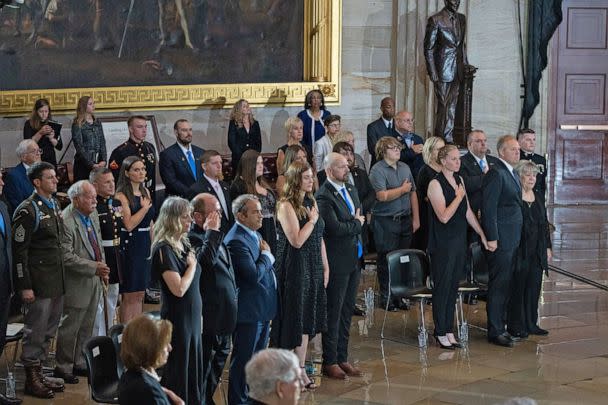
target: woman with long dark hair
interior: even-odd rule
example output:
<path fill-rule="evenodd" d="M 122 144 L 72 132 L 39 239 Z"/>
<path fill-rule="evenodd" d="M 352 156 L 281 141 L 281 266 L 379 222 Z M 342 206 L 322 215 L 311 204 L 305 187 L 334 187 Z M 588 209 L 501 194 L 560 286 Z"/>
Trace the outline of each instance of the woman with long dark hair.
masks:
<path fill-rule="evenodd" d="M 87 180 L 92 169 L 106 166 L 107 158 L 106 143 L 101 122 L 95 118 L 94 114 L 95 108 L 95 103 L 92 97 L 88 96 L 84 96 L 79 99 L 77 106 L 76 115 L 73 121 L 72 128 L 72 139 L 76 152 L 74 159 L 74 181 L 83 180 Z"/>
<path fill-rule="evenodd" d="M 258 196 L 262 208 L 263 220 L 262 226 L 259 230 L 263 238 L 269 245 L 273 254 L 275 253 L 277 236 L 276 231 L 275 217 L 276 199 L 275 195 L 266 181 L 263 176 L 264 170 L 263 158 L 260 153 L 254 150 L 247 150 L 242 156 L 237 169 L 236 175 L 230 187 L 230 194 L 232 202 L 241 194 L 252 194 Z"/>
<path fill-rule="evenodd" d="M 120 290 L 122 297 L 120 308 L 120 314 L 121 322 L 125 323 L 143 311 L 143 305 L 144 293 L 150 282 L 150 262 L 151 230 L 155 213 L 149 193 L 145 185 L 146 173 L 145 164 L 142 159 L 136 156 L 129 156 L 123 161 L 120 171 L 115 197 L 121 202 L 124 227 L 121 231 L 121 246 L 124 256 L 124 264 L 122 278 L 120 284 Z"/>
<path fill-rule="evenodd" d="M 37 142 L 39 147 L 42 151 L 41 160 L 49 163 L 56 167 L 57 165 L 55 150 L 62 150 L 63 144 L 60 133 L 55 133 L 53 129 L 49 124 L 52 120 L 52 113 L 50 104 L 47 99 L 42 98 L 36 101 L 29 119 L 25 122 L 23 132 L 23 139 L 32 139 Z"/>

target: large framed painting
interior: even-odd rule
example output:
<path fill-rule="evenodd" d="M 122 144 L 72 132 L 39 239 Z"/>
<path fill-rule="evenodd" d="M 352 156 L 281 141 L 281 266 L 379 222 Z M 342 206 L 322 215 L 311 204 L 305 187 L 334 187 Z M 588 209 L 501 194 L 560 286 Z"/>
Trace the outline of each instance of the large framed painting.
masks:
<path fill-rule="evenodd" d="M 293 105 L 302 103 L 305 93 L 312 89 L 322 90 L 329 105 L 340 101 L 341 0 L 26 0 L 12 3 L 0 9 L 0 115 L 21 115 L 30 111 L 37 98 L 48 98 L 55 112 L 74 112 L 78 98 L 86 94 L 95 98 L 97 110 L 108 111 L 183 109 L 230 105 L 242 97 L 257 105 Z"/>

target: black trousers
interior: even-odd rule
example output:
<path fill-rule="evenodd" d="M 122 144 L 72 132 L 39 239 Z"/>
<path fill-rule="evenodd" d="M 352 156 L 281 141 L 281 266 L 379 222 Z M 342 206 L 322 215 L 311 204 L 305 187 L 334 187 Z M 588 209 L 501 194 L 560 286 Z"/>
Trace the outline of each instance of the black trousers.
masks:
<path fill-rule="evenodd" d="M 460 82 L 457 80 L 450 82 L 434 82 L 434 90 L 437 104 L 436 109 L 434 135 L 443 138 L 448 142 L 453 142 L 453 135 L 456 107 L 458 98 Z"/>
<path fill-rule="evenodd" d="M 489 281 L 486 307 L 488 328 L 487 334 L 489 338 L 495 338 L 505 332 L 506 317 L 510 295 L 510 290 L 516 263 L 516 257 L 517 247 L 505 249 L 500 247 L 494 252 L 486 252 L 486 254 L 489 270 Z"/>
<path fill-rule="evenodd" d="M 202 334 L 203 377 L 205 392 L 206 404 L 210 405 L 214 405 L 213 397 L 218 385 L 228 356 L 230 352 L 231 335 L 214 335 Z"/>
<path fill-rule="evenodd" d="M 509 304 L 508 321 L 508 329 L 510 333 L 525 333 L 537 327 L 538 315 L 538 304 L 542 283 L 542 269 L 538 266 L 523 266 L 514 273 Z"/>
<path fill-rule="evenodd" d="M 386 255 L 393 250 L 410 248 L 412 239 L 412 220 L 410 215 L 408 215 L 396 220 L 392 217 L 376 216 L 372 216 L 372 228 L 377 254 L 377 274 L 380 291 L 380 302 L 383 306 L 388 296 L 388 289 L 389 279 Z"/>
<path fill-rule="evenodd" d="M 431 255 L 431 274 L 433 282 L 433 288 L 432 293 L 433 305 L 432 310 L 435 327 L 435 335 L 442 336 L 454 332 L 454 322 L 455 306 L 457 295 L 459 282 L 461 278 L 466 256 L 466 251 L 458 249 L 450 251 L 451 245 L 447 243 L 450 247 L 445 250 L 441 250 Z"/>
<path fill-rule="evenodd" d="M 5 344 L 6 332 L 7 326 L 10 307 L 10 299 L 11 295 L 10 290 L 10 279 L 9 275 L 7 271 L 0 271 L 0 356 L 2 355 Z"/>
<path fill-rule="evenodd" d="M 348 344 L 350 327 L 361 273 L 359 268 L 354 268 L 351 272 L 342 273 L 331 270 L 328 285 L 326 290 L 327 298 L 327 315 L 328 321 L 327 332 L 322 334 L 323 360 L 323 365 L 331 365 L 348 361 Z"/>

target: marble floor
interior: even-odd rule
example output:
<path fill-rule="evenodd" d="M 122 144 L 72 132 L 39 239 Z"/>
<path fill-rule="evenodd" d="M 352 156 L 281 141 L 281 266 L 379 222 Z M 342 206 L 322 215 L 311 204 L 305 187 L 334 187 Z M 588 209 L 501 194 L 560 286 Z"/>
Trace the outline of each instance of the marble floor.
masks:
<path fill-rule="evenodd" d="M 353 362 L 364 371 L 364 377 L 338 381 L 316 377 L 318 389 L 303 394 L 300 403 L 305 404 L 500 404 L 511 398 L 529 398 L 540 404 L 606 404 L 608 392 L 608 292 L 553 272 L 545 279 L 540 306 L 541 326 L 551 331 L 547 337 L 532 337 L 516 344 L 515 348 L 502 348 L 488 344 L 482 331 L 474 326 L 485 326 L 485 302 L 465 307 L 470 327 L 468 348 L 450 352 L 431 346 L 424 350 L 417 348 L 417 310 L 388 313 L 386 336 L 403 341 L 380 340 L 380 328 L 384 311 L 375 309 L 373 318 L 353 317 L 350 352 Z M 550 210 L 549 215 L 556 228 L 554 234 L 554 265 L 608 286 L 608 207 L 557 207 Z M 89 398 L 85 380 L 74 386 L 67 386 L 67 391 L 50 401 L 25 397 L 24 404 L 82 404 L 93 403 Z M 373 284 L 373 272 L 364 272 L 364 286 Z M 431 320 L 431 306 L 425 306 L 426 318 Z M 319 354 L 311 343 L 313 358 Z M 217 394 L 218 404 L 223 399 Z M 12 356 L 10 345 L 7 353 Z"/>

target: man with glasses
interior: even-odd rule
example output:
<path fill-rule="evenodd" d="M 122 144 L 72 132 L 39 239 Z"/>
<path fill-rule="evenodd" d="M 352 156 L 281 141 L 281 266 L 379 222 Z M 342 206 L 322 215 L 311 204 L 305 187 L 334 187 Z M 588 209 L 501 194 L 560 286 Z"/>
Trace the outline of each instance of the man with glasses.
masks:
<path fill-rule="evenodd" d="M 54 392 L 62 392 L 65 386 L 48 379 L 42 374 L 42 364 L 46 359 L 50 342 L 55 336 L 62 312 L 65 289 L 64 276 L 64 262 L 61 241 L 64 230 L 59 204 L 52 196 L 57 190 L 57 180 L 54 166 L 45 162 L 36 162 L 26 170 L 29 181 L 34 187 L 35 191 L 16 208 L 12 224 L 14 273 L 15 292 L 20 295 L 24 305 L 24 332 L 21 359 L 26 375 L 25 387 L 24 391 L 26 395 L 49 399 L 54 397 Z"/>
<path fill-rule="evenodd" d="M 372 221 L 371 225 L 378 257 L 377 262 L 377 272 L 380 289 L 380 305 L 389 310 L 395 310 L 395 303 L 388 302 L 388 283 L 389 279 L 386 254 L 397 249 L 406 249 L 410 247 L 413 233 L 420 227 L 417 195 L 412 173 L 408 165 L 400 161 L 402 145 L 397 139 L 390 137 L 382 137 L 376 145 L 376 156 L 378 161 L 372 168 L 370 172 L 370 181 L 376 193 L 376 202 L 372 210 Z M 402 302 L 397 302 L 398 307 L 407 308 Z"/>
<path fill-rule="evenodd" d="M 9 205 L 9 209 L 12 213 L 18 205 L 33 193 L 34 189 L 26 174 L 27 169 L 35 163 L 41 161 L 42 151 L 34 140 L 28 139 L 20 142 L 16 150 L 17 155 L 22 162 L 14 168 L 7 174 L 5 182 L 6 183 L 4 191 Z"/>
<path fill-rule="evenodd" d="M 414 119 L 412 114 L 407 111 L 399 111 L 395 117 L 395 129 L 397 133 L 397 139 L 402 143 L 403 147 L 401 154 L 400 160 L 409 166 L 415 179 L 416 178 L 419 170 L 424 164 L 422 153 L 423 145 L 424 141 L 420 136 L 414 133 Z"/>
<path fill-rule="evenodd" d="M 315 142 L 313 151 L 317 171 L 324 170 L 324 157 L 332 152 L 334 141 L 336 137 L 340 132 L 341 126 L 341 117 L 338 115 L 329 115 L 324 121 L 325 128 L 326 132 L 324 136 Z"/>

